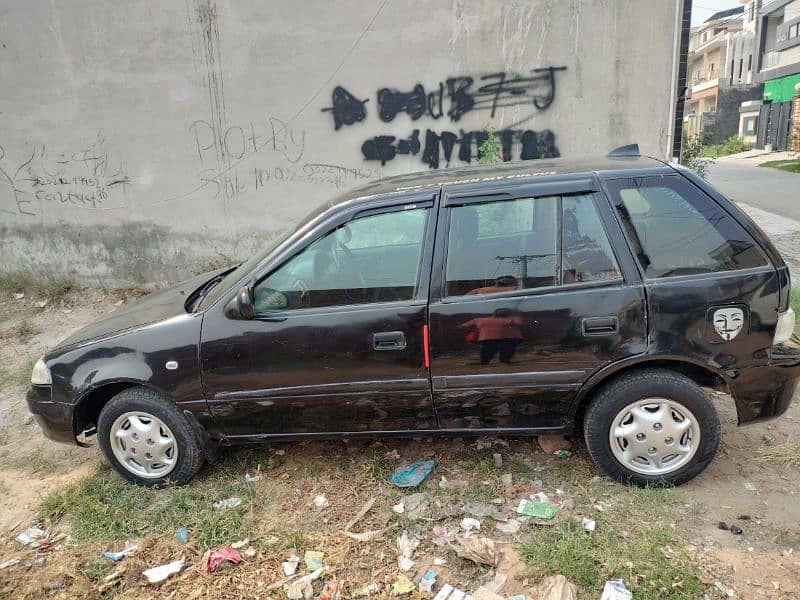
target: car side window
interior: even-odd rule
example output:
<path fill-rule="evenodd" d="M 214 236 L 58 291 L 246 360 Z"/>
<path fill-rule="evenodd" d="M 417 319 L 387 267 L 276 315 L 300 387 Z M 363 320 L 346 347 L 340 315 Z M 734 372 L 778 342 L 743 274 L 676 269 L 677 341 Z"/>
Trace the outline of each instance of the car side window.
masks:
<path fill-rule="evenodd" d="M 608 187 L 613 202 L 640 264 L 648 278 L 654 278 L 752 268 L 765 265 L 766 261 L 761 251 L 741 226 L 737 223 L 714 202 L 680 176 L 667 176 L 609 180 Z"/>
<path fill-rule="evenodd" d="M 355 219 L 319 238 L 258 283 L 254 289 L 256 314 L 278 311 L 413 299 L 416 292 L 425 227 L 429 211 L 426 207 L 371 215 Z"/>
<path fill-rule="evenodd" d="M 567 196 L 562 199 L 562 246 L 563 250 L 561 282 L 565 284 L 570 283 L 619 279 L 621 274 L 593 199 L 591 195 L 581 195 L 577 196 Z"/>
<path fill-rule="evenodd" d="M 620 278 L 620 272 L 591 195 L 530 198 L 471 204 L 451 208 L 445 276 L 445 296 L 473 295 Z"/>

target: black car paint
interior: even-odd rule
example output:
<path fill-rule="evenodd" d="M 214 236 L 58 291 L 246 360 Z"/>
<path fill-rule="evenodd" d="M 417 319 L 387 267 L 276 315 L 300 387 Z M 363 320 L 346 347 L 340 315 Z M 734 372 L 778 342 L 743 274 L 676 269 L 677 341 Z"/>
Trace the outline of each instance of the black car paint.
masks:
<path fill-rule="evenodd" d="M 776 250 L 754 223 L 703 181 L 684 170 L 649 159 L 611 158 L 590 163 L 574 162 L 567 170 L 557 161 L 450 171 L 443 175 L 403 176 L 376 183 L 334 202 L 281 243 L 255 268 L 194 314 L 186 310 L 190 294 L 218 273 L 212 273 L 145 297 L 71 336 L 44 357 L 53 376 L 53 386 L 32 386 L 27 401 L 49 438 L 69 443 L 90 426 L 109 386 L 144 385 L 159 390 L 193 416 L 193 422 L 215 440 L 232 443 L 309 435 L 419 434 L 437 431 L 571 432 L 580 406 L 606 378 L 634 365 L 659 364 L 694 367 L 732 391 L 741 423 L 777 416 L 787 409 L 800 374 L 800 349 L 791 343 L 771 348 L 778 309 L 788 306 L 788 270 Z M 624 277 L 618 281 L 503 293 L 466 300 L 441 298 L 446 206 L 455 198 L 558 194 L 578 190 L 593 193 Z M 368 210 L 428 202 L 432 205 L 417 296 L 412 301 L 340 308 L 245 321 L 225 317 L 225 307 L 243 284 L 267 274 L 320 235 Z M 711 197 L 756 240 L 773 265 L 760 269 L 647 281 L 642 277 L 604 190 L 604 181 L 618 177 L 672 175 L 678 172 Z M 519 312 L 531 327 L 513 366 L 493 364 L 490 371 L 465 368 L 457 359 L 475 351 L 453 331 L 452 323 L 496 312 L 497 308 Z M 751 331 L 724 346 L 707 341 L 705 312 L 710 305 L 748 304 Z M 584 336 L 581 329 L 584 318 L 615 316 L 620 330 L 601 336 Z M 374 351 L 373 333 L 403 331 L 407 344 L 401 352 Z M 427 322 L 431 328 L 431 367 L 426 369 L 421 330 Z M 178 361 L 178 369 L 166 369 L 166 361 Z"/>

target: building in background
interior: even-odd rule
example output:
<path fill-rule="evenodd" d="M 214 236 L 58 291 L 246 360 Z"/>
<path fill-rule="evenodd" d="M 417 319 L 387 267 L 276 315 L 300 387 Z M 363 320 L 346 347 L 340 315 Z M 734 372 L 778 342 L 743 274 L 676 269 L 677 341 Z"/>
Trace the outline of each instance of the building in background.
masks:
<path fill-rule="evenodd" d="M 800 81 L 800 0 L 774 0 L 765 2 L 761 0 L 742 0 L 744 5 L 745 21 L 752 23 L 756 33 L 758 60 L 757 82 L 763 83 L 763 98 L 760 104 L 741 105 L 740 133 L 751 136 L 755 133 L 755 143 L 758 148 L 770 147 L 775 150 L 788 150 L 791 144 L 793 123 L 800 121 L 796 86 Z"/>
<path fill-rule="evenodd" d="M 756 32 L 745 6 L 739 6 L 714 14 L 701 25 L 692 29 L 688 60 L 688 85 L 684 124 L 685 134 L 692 136 L 702 133 L 707 137 L 709 143 L 719 143 L 740 131 L 740 107 L 743 102 L 761 99 L 761 84 L 754 81 L 755 67 Z"/>

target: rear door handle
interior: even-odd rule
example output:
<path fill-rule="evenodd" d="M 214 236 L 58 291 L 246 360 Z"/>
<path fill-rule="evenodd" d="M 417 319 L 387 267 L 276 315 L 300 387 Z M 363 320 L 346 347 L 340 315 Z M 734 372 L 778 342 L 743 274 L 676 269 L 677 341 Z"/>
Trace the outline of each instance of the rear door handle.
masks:
<path fill-rule="evenodd" d="M 599 336 L 617 333 L 619 329 L 618 320 L 617 316 L 606 316 L 602 317 L 591 317 L 582 319 L 582 328 L 584 336 Z"/>
<path fill-rule="evenodd" d="M 400 350 L 405 349 L 407 344 L 404 332 L 400 331 L 395 331 L 391 332 L 381 332 L 373 333 L 373 346 L 375 350 L 383 351 L 384 350 Z"/>

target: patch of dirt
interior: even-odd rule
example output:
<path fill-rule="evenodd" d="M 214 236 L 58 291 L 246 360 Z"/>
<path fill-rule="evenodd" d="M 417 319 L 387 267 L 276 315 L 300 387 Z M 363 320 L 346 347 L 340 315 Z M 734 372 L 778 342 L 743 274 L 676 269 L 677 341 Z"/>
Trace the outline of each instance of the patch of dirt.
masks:
<path fill-rule="evenodd" d="M 738 427 L 733 400 L 727 395 L 707 390 L 714 399 L 722 422 L 722 444 L 717 457 L 705 472 L 678 489 L 686 503 L 686 511 L 680 525 L 686 529 L 686 538 L 703 551 L 731 581 L 733 589 L 743 597 L 800 598 L 800 576 L 796 552 L 800 551 L 800 469 L 796 466 L 764 463 L 757 459 L 758 449 L 798 439 L 800 432 L 800 400 L 796 398 L 787 413 L 776 420 Z M 741 528 L 742 534 L 731 533 L 730 526 Z M 719 528 L 722 522 L 728 529 Z M 776 590 L 773 582 L 780 586 Z"/>
<path fill-rule="evenodd" d="M 95 449 L 87 449 L 55 443 L 45 438 L 29 411 L 25 399 L 32 363 L 74 331 L 90 323 L 125 301 L 125 292 L 108 292 L 92 289 L 81 289 L 70 292 L 58 302 L 48 302 L 36 297 L 17 298 L 12 295 L 0 295 L 0 502 L 4 507 L 0 514 L 0 529 L 8 528 L 19 520 L 31 520 L 36 506 L 44 494 L 55 486 L 90 470 L 99 464 L 99 452 Z M 17 335 L 22 329 L 26 334 L 22 339 Z"/>

